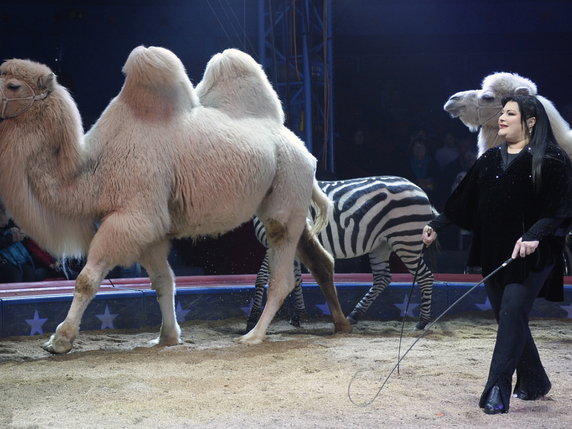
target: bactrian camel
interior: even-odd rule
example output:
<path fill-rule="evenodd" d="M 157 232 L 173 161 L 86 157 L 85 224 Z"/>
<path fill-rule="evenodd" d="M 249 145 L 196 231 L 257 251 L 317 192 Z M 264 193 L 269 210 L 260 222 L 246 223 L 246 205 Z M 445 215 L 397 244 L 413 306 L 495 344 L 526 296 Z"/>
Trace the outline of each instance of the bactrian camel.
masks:
<path fill-rule="evenodd" d="M 261 68 L 250 56 L 233 49 L 214 56 L 208 64 L 201 85 L 205 102 L 202 106 L 181 62 L 171 51 L 157 47 L 138 47 L 131 52 L 123 68 L 125 79 L 124 86 L 84 137 L 79 111 L 72 98 L 48 67 L 28 60 L 12 59 L 1 64 L 2 116 L 0 127 L 0 195 L 15 221 L 43 247 L 58 255 L 87 255 L 87 262 L 77 279 L 72 303 L 67 316 L 43 348 L 51 353 L 66 353 L 73 347 L 85 309 L 97 292 L 105 275 L 116 265 L 128 266 L 137 261 L 146 268 L 157 294 L 163 320 L 157 343 L 169 346 L 180 342 L 180 330 L 174 311 L 174 277 L 167 261 L 171 238 L 215 236 L 236 228 L 256 215 L 263 221 L 269 236 L 272 271 L 268 303 L 258 324 L 238 341 L 252 345 L 263 341 L 269 324 L 284 299 L 294 286 L 292 264 L 296 253 L 311 270 L 325 294 L 337 332 L 350 332 L 351 326 L 342 313 L 333 282 L 333 260 L 320 245 L 306 221 L 307 208 L 312 203 L 320 209 L 322 227 L 332 206 L 314 179 L 315 160 L 297 137 L 284 126 L 280 102 Z M 94 222 L 101 223 L 96 232 Z"/>

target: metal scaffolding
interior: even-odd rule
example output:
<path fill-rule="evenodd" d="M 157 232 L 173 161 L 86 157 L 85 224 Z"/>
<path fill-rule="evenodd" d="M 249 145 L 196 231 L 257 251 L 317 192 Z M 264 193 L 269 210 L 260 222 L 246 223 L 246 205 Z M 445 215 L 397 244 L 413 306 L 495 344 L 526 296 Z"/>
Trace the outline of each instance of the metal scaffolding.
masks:
<path fill-rule="evenodd" d="M 287 126 L 300 137 L 319 162 L 318 169 L 334 172 L 333 126 L 332 23 L 331 0 L 259 0 L 258 6 L 259 36 L 259 59 L 278 92 L 284 107 Z"/>

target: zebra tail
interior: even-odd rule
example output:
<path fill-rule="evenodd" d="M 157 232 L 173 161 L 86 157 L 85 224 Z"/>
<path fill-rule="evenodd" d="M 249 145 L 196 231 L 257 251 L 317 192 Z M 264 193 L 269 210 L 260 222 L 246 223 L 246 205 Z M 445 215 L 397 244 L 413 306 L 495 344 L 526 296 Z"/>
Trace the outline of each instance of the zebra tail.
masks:
<path fill-rule="evenodd" d="M 315 236 L 317 234 L 327 226 L 329 217 L 333 209 L 333 203 L 320 188 L 316 179 L 314 179 L 312 195 L 312 206 L 316 212 L 315 215 L 313 224 L 310 231 L 311 236 Z"/>

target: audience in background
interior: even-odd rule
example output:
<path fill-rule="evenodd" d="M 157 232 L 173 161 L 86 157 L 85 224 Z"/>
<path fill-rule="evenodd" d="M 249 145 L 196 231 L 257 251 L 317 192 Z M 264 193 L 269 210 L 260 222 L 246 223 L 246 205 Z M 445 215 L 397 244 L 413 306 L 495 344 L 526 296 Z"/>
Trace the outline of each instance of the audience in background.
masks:
<path fill-rule="evenodd" d="M 439 164 L 441 169 L 443 169 L 449 164 L 459 157 L 459 153 L 457 145 L 457 138 L 453 133 L 449 132 L 445 136 L 443 146 L 435 151 L 435 159 Z"/>
<path fill-rule="evenodd" d="M 426 192 L 432 203 L 436 190 L 436 182 L 440 172 L 439 164 L 428 154 L 425 141 L 420 138 L 415 138 L 411 144 L 410 155 L 404 164 L 400 175 L 408 179 L 416 184 Z"/>
<path fill-rule="evenodd" d="M 27 237 L 25 233 L 12 221 L 4 206 L 0 204 L 0 283 L 28 282 L 32 282 L 36 280 L 34 263 L 31 256 L 23 242 Z"/>

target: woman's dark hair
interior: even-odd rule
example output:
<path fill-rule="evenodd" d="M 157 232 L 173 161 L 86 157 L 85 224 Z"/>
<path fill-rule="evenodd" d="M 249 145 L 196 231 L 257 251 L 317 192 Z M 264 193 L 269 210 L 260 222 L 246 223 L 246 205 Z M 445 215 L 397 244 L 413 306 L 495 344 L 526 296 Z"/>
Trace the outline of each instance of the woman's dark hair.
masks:
<path fill-rule="evenodd" d="M 535 96 L 523 95 L 513 95 L 502 98 L 502 104 L 503 108 L 509 101 L 517 102 L 521 116 L 521 122 L 526 135 L 529 140 L 528 146 L 532 155 L 532 177 L 534 190 L 538 193 L 541 183 L 541 173 L 542 163 L 545 156 L 548 145 L 551 144 L 558 145 L 553 133 L 548 116 L 543 105 Z M 536 124 L 530 129 L 527 122 L 532 117 L 536 118 Z"/>

